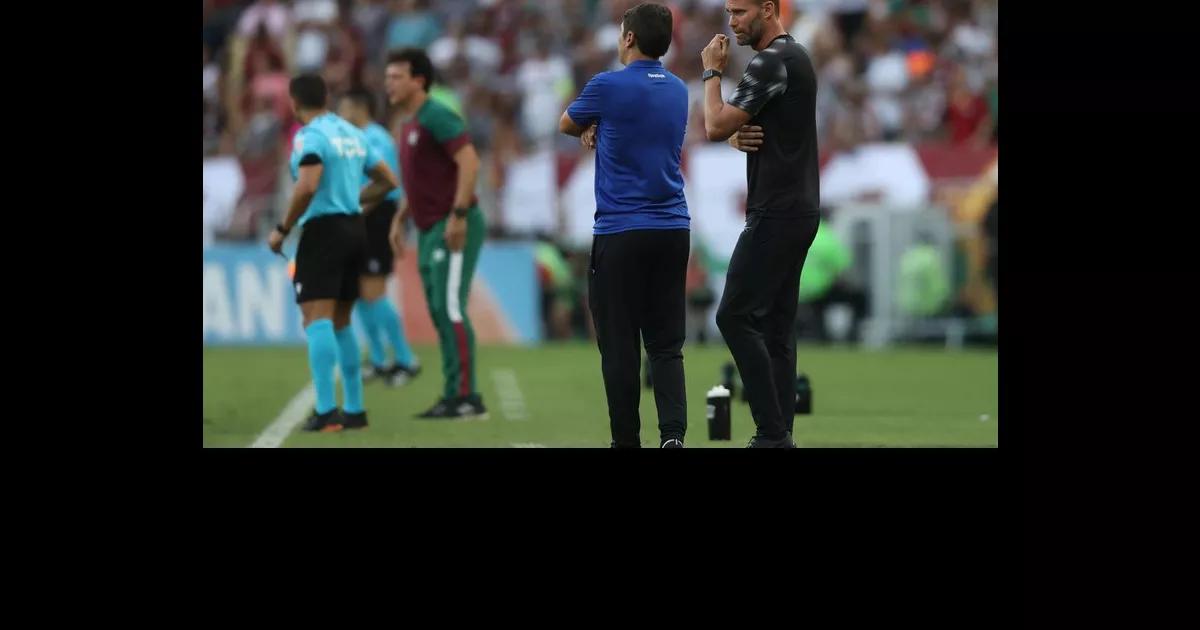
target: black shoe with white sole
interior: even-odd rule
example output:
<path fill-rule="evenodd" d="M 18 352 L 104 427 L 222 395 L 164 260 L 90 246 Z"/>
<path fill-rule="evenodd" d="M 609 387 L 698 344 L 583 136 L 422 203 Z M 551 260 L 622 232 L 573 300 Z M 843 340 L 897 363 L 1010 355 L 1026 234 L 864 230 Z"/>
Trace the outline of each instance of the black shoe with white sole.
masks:
<path fill-rule="evenodd" d="M 472 394 L 456 399 L 454 406 L 454 410 L 456 417 L 461 419 L 482 420 L 487 420 L 489 416 L 486 408 L 482 402 L 480 394 Z"/>
<path fill-rule="evenodd" d="M 669 439 L 668 440 L 664 440 L 660 446 L 660 448 L 685 448 L 685 447 L 681 439 Z"/>
<path fill-rule="evenodd" d="M 361 369 L 362 379 L 364 383 L 367 383 L 387 376 L 392 368 L 388 368 L 374 365 L 368 362 L 363 364 Z"/>
<path fill-rule="evenodd" d="M 415 417 L 425 419 L 446 419 L 456 417 L 454 413 L 454 406 L 455 401 L 447 399 L 441 399 L 430 408 L 424 412 L 420 413 Z"/>
<path fill-rule="evenodd" d="M 421 370 L 420 366 L 412 366 L 394 365 L 386 372 L 386 381 L 389 386 L 394 387 L 404 386 L 410 382 L 419 374 Z"/>

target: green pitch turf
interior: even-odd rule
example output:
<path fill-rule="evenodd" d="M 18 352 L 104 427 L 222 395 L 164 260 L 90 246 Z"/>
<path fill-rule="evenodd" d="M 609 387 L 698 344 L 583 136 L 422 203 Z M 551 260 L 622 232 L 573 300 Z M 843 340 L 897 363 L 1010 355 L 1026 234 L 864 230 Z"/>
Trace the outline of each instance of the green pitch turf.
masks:
<path fill-rule="evenodd" d="M 477 379 L 491 418 L 485 421 L 428 421 L 412 417 L 432 405 L 441 391 L 440 357 L 434 345 L 414 348 L 425 369 L 413 383 L 395 390 L 373 382 L 363 387 L 370 428 L 360 432 L 314 434 L 292 431 L 282 447 L 608 447 L 610 436 L 598 351 L 589 343 L 566 343 L 530 348 L 480 347 Z M 801 447 L 995 447 L 997 443 L 997 363 L 995 351 L 923 349 L 862 350 L 801 346 L 799 368 L 810 376 L 814 392 L 814 414 L 795 417 L 795 437 Z M 205 348 L 203 372 L 203 444 L 207 447 L 244 447 L 250 445 L 309 381 L 305 348 Z M 719 381 L 720 366 L 730 359 L 726 347 L 684 347 L 689 421 L 687 447 L 743 447 L 754 432 L 748 406 L 736 397 L 732 407 L 732 441 L 708 441 L 704 393 Z M 643 447 L 658 446 L 657 417 L 651 391 L 643 389 L 641 407 Z M 519 398 L 510 386 L 514 375 Z"/>

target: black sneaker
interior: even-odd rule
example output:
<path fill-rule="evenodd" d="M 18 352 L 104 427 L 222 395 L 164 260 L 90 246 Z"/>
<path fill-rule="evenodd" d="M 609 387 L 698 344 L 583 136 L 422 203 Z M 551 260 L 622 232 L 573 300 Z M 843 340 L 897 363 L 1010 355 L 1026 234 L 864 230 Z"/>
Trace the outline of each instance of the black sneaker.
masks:
<path fill-rule="evenodd" d="M 311 432 L 335 432 L 343 430 L 342 424 L 343 420 L 338 410 L 336 408 L 324 414 L 317 414 L 314 410 L 303 426 L 301 430 Z"/>
<path fill-rule="evenodd" d="M 449 399 L 441 399 L 429 409 L 417 415 L 416 418 L 431 419 L 440 419 L 453 418 L 457 417 L 454 412 L 454 401 Z"/>
<path fill-rule="evenodd" d="M 472 394 L 467 396 L 458 398 L 454 404 L 454 409 L 455 417 L 462 419 L 477 420 L 487 420 L 489 415 L 483 403 L 479 394 Z"/>
<path fill-rule="evenodd" d="M 399 387 L 405 385 L 414 379 L 420 372 L 420 366 L 405 366 L 397 364 L 391 367 L 385 375 L 387 384 L 392 387 Z"/>
<path fill-rule="evenodd" d="M 685 448 L 685 447 L 681 439 L 669 439 L 662 442 L 659 448 Z"/>
<path fill-rule="evenodd" d="M 350 413 L 342 412 L 342 429 L 365 429 L 368 425 L 366 411 L 357 413 Z"/>
<path fill-rule="evenodd" d="M 747 444 L 747 448 L 797 448 L 792 439 L 790 433 L 786 433 L 784 437 L 777 440 L 771 440 L 756 434 Z"/>
<path fill-rule="evenodd" d="M 361 369 L 362 380 L 364 384 L 388 375 L 391 369 L 380 366 L 377 366 L 370 363 L 364 363 Z"/>

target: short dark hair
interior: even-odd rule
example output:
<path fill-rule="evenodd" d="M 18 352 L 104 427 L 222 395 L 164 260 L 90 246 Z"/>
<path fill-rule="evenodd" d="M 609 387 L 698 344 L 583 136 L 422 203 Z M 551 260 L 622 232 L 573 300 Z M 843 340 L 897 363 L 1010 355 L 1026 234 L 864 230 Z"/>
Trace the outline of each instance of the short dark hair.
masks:
<path fill-rule="evenodd" d="M 656 59 L 664 55 L 667 51 L 671 42 L 673 29 L 673 19 L 670 9 L 664 5 L 652 3 L 642 3 L 626 11 L 623 17 L 622 23 L 625 31 L 634 33 L 636 45 L 642 53 Z"/>
<path fill-rule="evenodd" d="M 327 90 L 325 82 L 321 76 L 314 74 L 303 74 L 293 78 L 290 83 L 289 88 L 290 95 L 295 99 L 300 107 L 307 108 L 322 108 L 326 106 Z"/>
<path fill-rule="evenodd" d="M 757 5 L 760 7 L 767 1 L 770 1 L 774 4 L 775 8 L 774 14 L 776 18 L 782 18 L 781 13 L 781 8 L 779 0 L 756 0 Z"/>
<path fill-rule="evenodd" d="M 424 50 L 417 48 L 406 48 L 389 52 L 387 59 L 387 64 L 400 63 L 408 63 L 412 77 L 420 76 L 425 78 L 424 91 L 429 92 L 435 81 L 433 65 L 430 59 Z"/>
<path fill-rule="evenodd" d="M 342 98 L 349 100 L 359 106 L 366 108 L 369 117 L 374 118 L 376 109 L 374 95 L 366 88 L 360 86 L 352 88 L 345 93 Z"/>

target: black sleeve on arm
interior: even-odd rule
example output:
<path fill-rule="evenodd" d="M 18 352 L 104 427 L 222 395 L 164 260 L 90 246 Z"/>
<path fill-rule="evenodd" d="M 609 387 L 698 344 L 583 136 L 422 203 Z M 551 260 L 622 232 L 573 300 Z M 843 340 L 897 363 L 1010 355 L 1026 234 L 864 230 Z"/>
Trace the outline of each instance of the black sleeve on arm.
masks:
<path fill-rule="evenodd" d="M 302 166 L 320 164 L 322 163 L 320 156 L 314 153 L 303 155 L 298 164 Z"/>
<path fill-rule="evenodd" d="M 727 103 L 749 113 L 752 117 L 757 115 L 764 105 L 773 97 L 785 93 L 787 86 L 787 72 L 782 60 L 776 52 L 769 48 L 754 57 L 747 66 L 746 70 L 733 95 L 728 99 Z"/>

